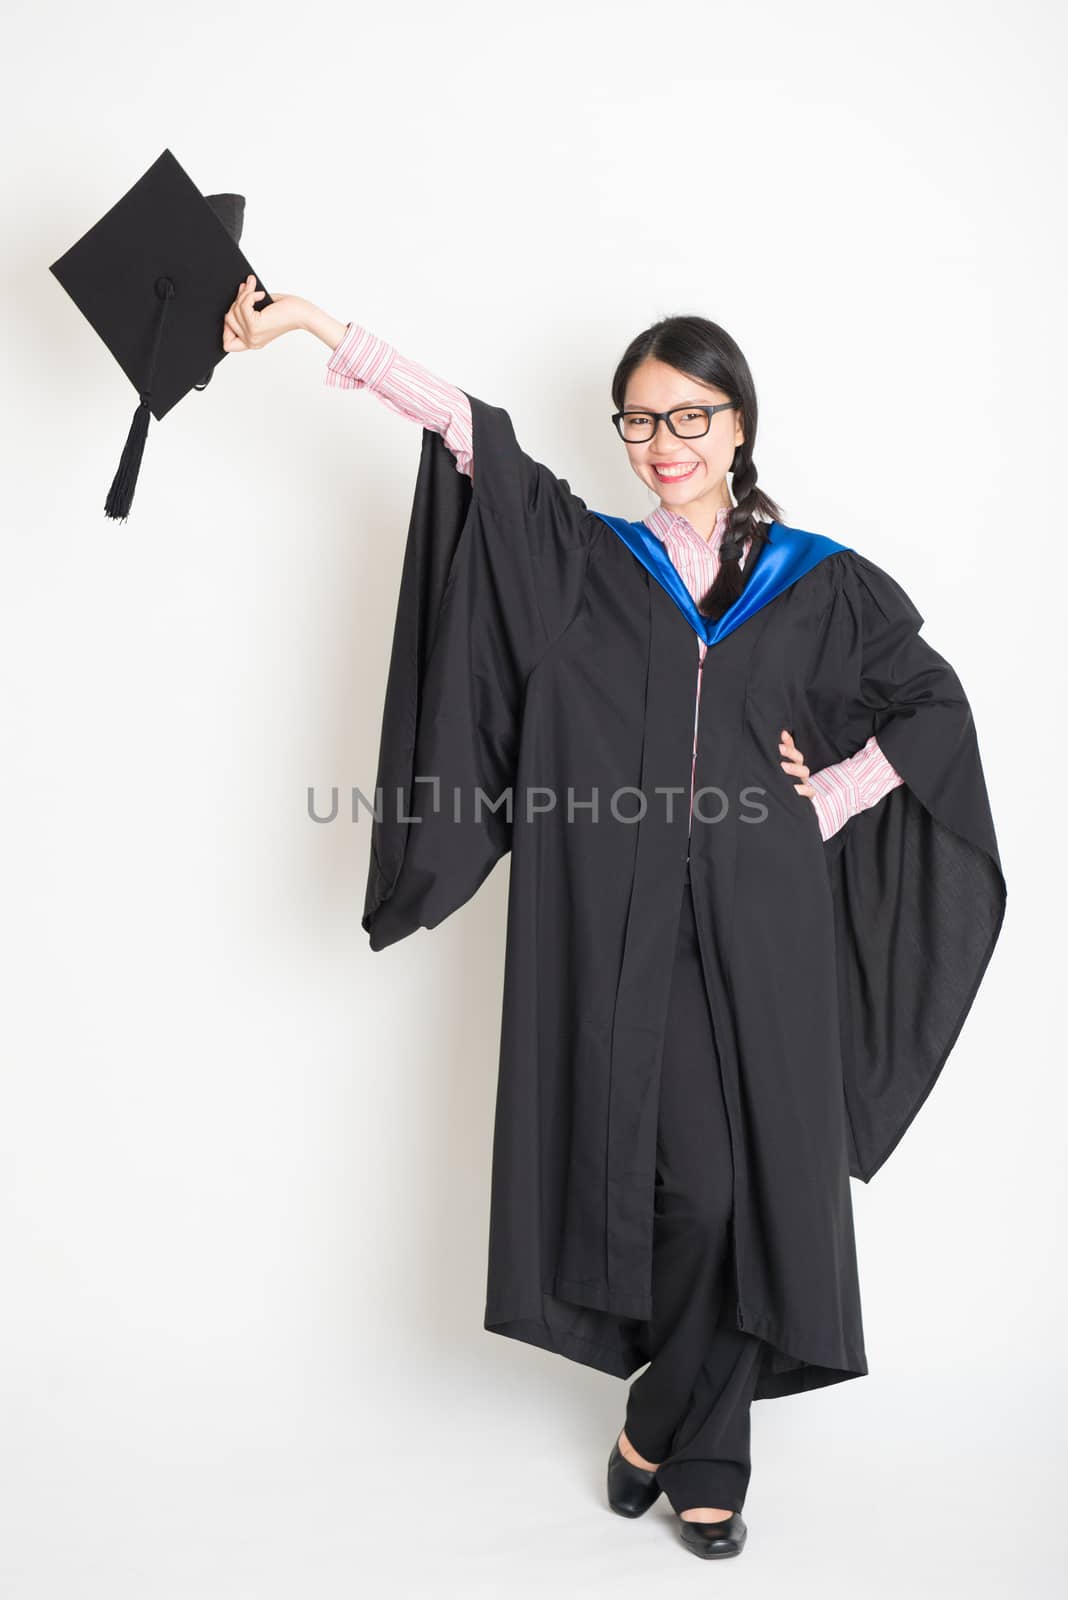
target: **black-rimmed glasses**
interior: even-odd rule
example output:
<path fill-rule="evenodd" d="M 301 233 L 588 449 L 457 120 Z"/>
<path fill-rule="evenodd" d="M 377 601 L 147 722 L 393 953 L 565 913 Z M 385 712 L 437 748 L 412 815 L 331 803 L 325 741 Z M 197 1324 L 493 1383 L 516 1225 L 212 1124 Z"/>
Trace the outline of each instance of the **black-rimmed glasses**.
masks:
<path fill-rule="evenodd" d="M 612 419 L 621 439 L 626 443 L 647 442 L 653 438 L 659 421 L 665 421 L 669 429 L 679 437 L 692 438 L 705 435 L 709 429 L 712 416 L 719 411 L 736 408 L 736 402 L 728 401 L 714 405 L 695 405 L 678 407 L 667 413 L 655 413 L 633 410 L 614 413 Z"/>

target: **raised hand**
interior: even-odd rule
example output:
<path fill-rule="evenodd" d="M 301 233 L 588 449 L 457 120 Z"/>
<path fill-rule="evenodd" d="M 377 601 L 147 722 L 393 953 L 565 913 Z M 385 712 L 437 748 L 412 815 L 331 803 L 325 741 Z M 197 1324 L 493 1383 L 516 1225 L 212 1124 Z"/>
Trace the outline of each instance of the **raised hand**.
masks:
<path fill-rule="evenodd" d="M 238 288 L 236 298 L 224 317 L 223 348 L 227 354 L 259 349 L 284 333 L 305 327 L 308 302 L 294 295 L 274 294 L 270 305 L 260 308 L 255 303 L 267 292 L 256 287 L 255 275 L 251 275 Z"/>

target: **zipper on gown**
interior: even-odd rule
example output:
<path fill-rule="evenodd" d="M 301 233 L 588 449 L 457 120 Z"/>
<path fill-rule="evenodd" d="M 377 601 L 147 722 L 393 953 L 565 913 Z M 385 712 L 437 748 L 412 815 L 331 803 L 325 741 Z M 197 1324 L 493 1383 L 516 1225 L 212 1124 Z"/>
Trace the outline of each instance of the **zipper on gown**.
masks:
<path fill-rule="evenodd" d="M 700 698 L 703 680 L 703 670 L 708 650 L 701 650 L 701 641 L 698 641 L 699 663 L 695 707 L 689 828 L 686 878 L 690 879 L 689 865 L 690 861 L 689 841 L 692 836 L 693 808 Z M 737 1206 L 732 1197 L 731 1221 L 732 1253 L 737 1328 L 745 1330 L 745 1318 L 741 1302 L 737 1218 Z M 737 1183 L 736 1142 L 729 1109 L 725 1102 L 725 1111 L 732 1152 L 732 1169 Z M 700 949 L 700 927 L 695 913 L 695 923 Z"/>

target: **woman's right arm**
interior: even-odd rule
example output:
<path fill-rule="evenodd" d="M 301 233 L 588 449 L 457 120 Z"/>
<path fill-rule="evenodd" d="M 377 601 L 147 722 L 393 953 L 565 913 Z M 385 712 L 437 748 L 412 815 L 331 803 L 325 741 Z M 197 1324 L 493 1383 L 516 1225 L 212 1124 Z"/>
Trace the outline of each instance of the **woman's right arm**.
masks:
<path fill-rule="evenodd" d="M 470 404 L 464 393 L 403 356 L 392 346 L 352 322 L 344 324 L 300 296 L 273 294 L 271 304 L 260 308 L 254 303 L 266 292 L 257 288 L 254 274 L 237 288 L 237 296 L 224 317 L 223 346 L 225 354 L 261 348 L 285 332 L 303 328 L 322 340 L 331 350 L 324 381 L 335 388 L 370 388 L 382 402 L 401 415 L 439 433 L 454 456 L 458 470 L 473 478 L 473 430 Z"/>
<path fill-rule="evenodd" d="M 369 388 L 381 402 L 400 415 L 440 434 L 455 458 L 458 470 L 472 477 L 473 446 L 471 408 L 465 393 L 399 353 L 391 344 L 374 336 L 365 327 L 349 322 L 328 359 L 324 380 L 327 386 L 342 388 Z"/>

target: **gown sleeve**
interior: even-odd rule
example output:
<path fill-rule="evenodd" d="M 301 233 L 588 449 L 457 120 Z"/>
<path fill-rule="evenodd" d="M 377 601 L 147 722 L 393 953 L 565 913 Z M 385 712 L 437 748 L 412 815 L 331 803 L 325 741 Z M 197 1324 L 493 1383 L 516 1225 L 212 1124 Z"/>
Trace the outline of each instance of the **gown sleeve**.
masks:
<path fill-rule="evenodd" d="M 508 412 L 460 390 L 471 412 L 471 478 L 461 472 L 440 431 L 425 426 L 404 555 L 386 689 L 371 831 L 370 862 L 362 922 L 373 950 L 382 949 L 421 927 L 433 928 L 471 896 L 510 845 L 526 680 L 541 656 L 569 625 L 581 601 L 588 561 L 605 527 L 568 484 L 520 448 Z"/>
<path fill-rule="evenodd" d="M 809 686 L 837 750 L 857 750 L 876 734 L 879 750 L 902 780 L 871 807 L 852 815 L 824 846 L 834 908 L 844 1088 L 851 1175 L 868 1182 L 893 1151 L 931 1091 L 968 1015 L 1001 930 L 1006 904 L 1006 889 L 971 708 L 952 666 L 919 634 L 924 619 L 903 589 L 885 571 L 853 550 L 845 550 L 831 561 L 831 599 L 817 632 Z"/>

